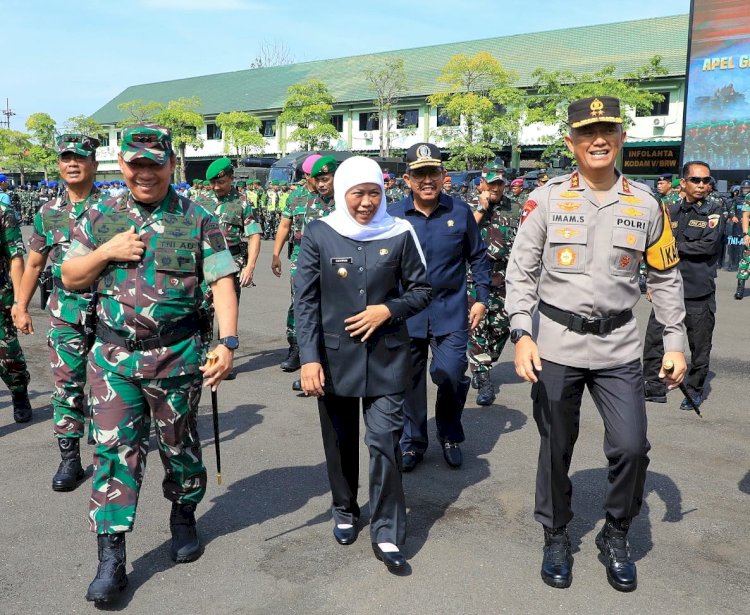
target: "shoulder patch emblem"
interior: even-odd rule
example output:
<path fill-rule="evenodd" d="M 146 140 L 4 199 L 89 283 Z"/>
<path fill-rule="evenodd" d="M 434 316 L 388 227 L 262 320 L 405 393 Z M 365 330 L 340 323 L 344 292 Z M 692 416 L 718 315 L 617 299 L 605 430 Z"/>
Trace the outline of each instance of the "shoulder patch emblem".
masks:
<path fill-rule="evenodd" d="M 708 216 L 708 228 L 715 228 L 719 223 L 720 219 L 720 215 L 716 214 L 712 214 Z"/>

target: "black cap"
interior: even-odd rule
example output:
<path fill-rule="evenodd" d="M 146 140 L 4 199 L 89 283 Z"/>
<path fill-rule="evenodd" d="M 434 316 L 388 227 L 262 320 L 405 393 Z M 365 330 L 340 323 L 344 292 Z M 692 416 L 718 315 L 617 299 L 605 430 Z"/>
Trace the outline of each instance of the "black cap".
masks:
<path fill-rule="evenodd" d="M 568 123 L 571 128 L 578 128 L 587 125 L 600 122 L 605 122 L 622 124 L 623 121 L 620 114 L 620 100 L 614 97 L 602 96 L 579 100 L 571 103 L 568 108 Z"/>
<path fill-rule="evenodd" d="M 442 167 L 441 151 L 436 145 L 429 143 L 417 143 L 409 148 L 406 153 L 406 162 L 410 170 L 425 167 Z"/>
<path fill-rule="evenodd" d="M 667 173 L 659 175 L 657 181 L 666 181 L 671 182 L 673 178 L 673 174 L 669 173 Z"/>

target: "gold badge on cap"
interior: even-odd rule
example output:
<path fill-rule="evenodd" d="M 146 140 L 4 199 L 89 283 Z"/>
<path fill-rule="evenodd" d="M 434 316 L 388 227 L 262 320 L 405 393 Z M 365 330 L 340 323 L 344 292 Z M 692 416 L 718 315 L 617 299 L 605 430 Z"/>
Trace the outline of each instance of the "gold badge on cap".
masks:
<path fill-rule="evenodd" d="M 591 117 L 598 117 L 604 115 L 604 103 L 596 97 L 590 104 Z"/>
<path fill-rule="evenodd" d="M 422 145 L 417 148 L 416 153 L 418 161 L 425 159 L 431 159 L 431 151 L 428 145 Z"/>
<path fill-rule="evenodd" d="M 346 278 L 348 276 L 348 272 L 346 268 L 342 267 L 337 270 L 337 275 L 342 278 Z"/>
<path fill-rule="evenodd" d="M 453 220 L 448 220 L 447 223 L 448 227 L 453 227 L 455 223 Z"/>
<path fill-rule="evenodd" d="M 379 252 L 380 256 L 385 256 L 389 254 L 389 250 L 386 248 L 382 248 Z"/>

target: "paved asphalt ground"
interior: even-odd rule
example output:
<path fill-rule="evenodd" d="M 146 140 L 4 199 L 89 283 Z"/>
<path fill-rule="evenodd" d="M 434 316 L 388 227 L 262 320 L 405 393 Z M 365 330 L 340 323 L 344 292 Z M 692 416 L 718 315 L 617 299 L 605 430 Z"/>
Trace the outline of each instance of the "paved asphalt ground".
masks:
<path fill-rule="evenodd" d="M 367 457 L 362 444 L 360 503 L 363 507 L 363 530 L 354 546 L 340 547 L 331 536 L 330 502 L 315 402 L 291 392 L 292 376 L 277 368 L 285 353 L 284 324 L 289 295 L 286 261 L 282 280 L 269 273 L 271 242 L 264 242 L 254 287 L 243 292 L 240 320 L 241 349 L 237 352 L 238 379 L 220 386 L 223 486 L 216 485 L 209 394 L 203 396 L 199 420 L 209 478 L 208 492 L 198 511 L 198 525 L 207 550 L 197 562 L 176 566 L 169 560 L 169 503 L 161 495 L 162 468 L 153 443 L 134 531 L 127 538 L 129 585 L 120 602 L 108 609 L 140 613 L 618 613 L 750 613 L 750 452 L 750 431 L 746 403 L 750 301 L 733 301 L 734 274 L 720 272 L 710 394 L 703 407 L 704 419 L 678 409 L 680 393 L 671 392 L 668 405 L 648 404 L 651 458 L 642 513 L 633 523 L 630 545 L 640 573 L 638 591 L 623 595 L 609 586 L 593 540 L 603 521 L 602 502 L 606 481 L 602 423 L 587 393 L 584 399 L 580 436 L 572 466 L 575 518 L 570 527 L 575 559 L 573 586 L 565 591 L 548 588 L 540 579 L 542 532 L 532 515 L 538 437 L 531 413 L 529 386 L 515 378 L 510 343 L 491 375 L 501 391 L 493 408 L 478 408 L 472 391 L 463 417 L 466 433 L 464 468 L 451 471 L 434 444 L 417 470 L 403 477 L 409 513 L 406 551 L 411 569 L 406 576 L 392 576 L 371 552 L 367 522 Z M 49 485 L 60 458 L 51 431 L 50 380 L 43 314 L 34 308 L 36 335 L 22 340 L 32 376 L 33 422 L 21 426 L 13 422 L 8 391 L 0 390 L 0 613 L 93 613 L 96 608 L 83 600 L 96 568 L 96 541 L 87 524 L 92 448 L 83 444 L 88 478 L 74 493 L 54 493 Z M 643 330 L 649 312 L 644 300 L 636 311 Z"/>

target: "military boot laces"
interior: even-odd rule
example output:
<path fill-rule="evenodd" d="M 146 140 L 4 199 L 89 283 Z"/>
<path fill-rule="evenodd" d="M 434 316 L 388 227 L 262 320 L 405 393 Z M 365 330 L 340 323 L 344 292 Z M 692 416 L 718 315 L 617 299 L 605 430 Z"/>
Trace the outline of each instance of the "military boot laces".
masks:
<path fill-rule="evenodd" d="M 99 565 L 96 576 L 89 587 L 86 596 L 87 601 L 106 603 L 114 601 L 127 585 L 128 579 L 125 571 L 126 557 L 125 537 L 123 533 L 115 534 L 101 534 L 97 536 Z"/>
<path fill-rule="evenodd" d="M 30 421 L 32 417 L 32 410 L 27 389 L 22 391 L 12 393 L 13 416 L 16 423 L 25 423 Z"/>
<path fill-rule="evenodd" d="M 280 365 L 281 369 L 287 372 L 291 372 L 295 371 L 301 367 L 300 362 L 299 349 L 298 345 L 295 343 L 290 346 L 287 358 Z"/>
<path fill-rule="evenodd" d="M 177 563 L 185 563 L 197 560 L 203 552 L 203 547 L 197 533 L 196 523 L 194 513 L 196 507 L 192 504 L 185 504 L 173 503 L 170 518 L 170 528 L 172 536 L 171 547 L 171 558 Z"/>
<path fill-rule="evenodd" d="M 79 443 L 78 438 L 59 438 L 58 441 L 61 457 L 61 462 L 56 473 L 53 477 L 52 484 L 52 490 L 62 492 L 74 490 L 77 485 L 79 480 L 83 478 L 84 472 L 81 462 Z"/>
<path fill-rule="evenodd" d="M 629 525 L 629 520 L 616 520 L 608 517 L 604 526 L 596 538 L 596 543 L 605 561 L 608 581 L 612 587 L 620 591 L 627 592 L 635 590 L 637 585 L 637 573 L 636 566 L 631 558 L 627 536 Z"/>
<path fill-rule="evenodd" d="M 554 529 L 544 527 L 545 546 L 543 552 L 543 560 L 541 570 L 541 576 L 545 584 L 555 588 L 568 588 L 572 582 L 572 572 L 573 558 L 571 552 L 571 547 L 566 526 Z"/>
<path fill-rule="evenodd" d="M 477 404 L 481 406 L 489 406 L 493 404 L 496 398 L 494 385 L 491 380 L 489 372 L 481 372 L 483 373 L 478 373 L 476 378 L 479 390 L 477 396 Z"/>

